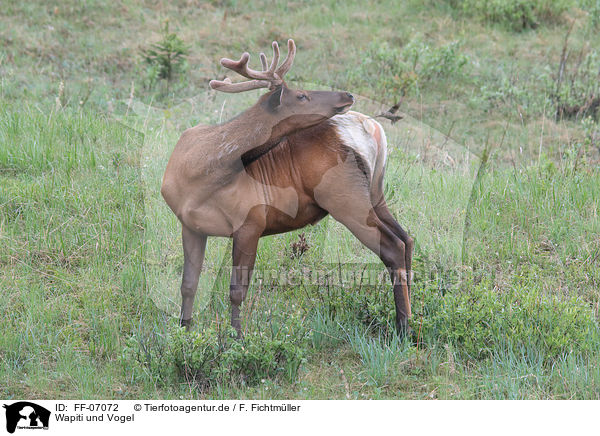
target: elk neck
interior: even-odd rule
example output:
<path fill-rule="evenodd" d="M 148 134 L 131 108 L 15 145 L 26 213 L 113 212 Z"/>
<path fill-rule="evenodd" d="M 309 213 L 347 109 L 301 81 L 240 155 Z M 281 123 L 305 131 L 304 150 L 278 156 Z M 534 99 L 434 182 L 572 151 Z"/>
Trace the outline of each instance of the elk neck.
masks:
<path fill-rule="evenodd" d="M 279 143 L 283 138 L 298 131 L 316 124 L 327 118 L 319 115 L 292 115 L 288 113 L 281 113 L 271 106 L 270 101 L 271 93 L 262 96 L 256 104 L 234 118 L 223 124 L 216 126 L 215 132 L 218 148 L 216 155 L 219 159 L 254 160 L 266 153 Z"/>

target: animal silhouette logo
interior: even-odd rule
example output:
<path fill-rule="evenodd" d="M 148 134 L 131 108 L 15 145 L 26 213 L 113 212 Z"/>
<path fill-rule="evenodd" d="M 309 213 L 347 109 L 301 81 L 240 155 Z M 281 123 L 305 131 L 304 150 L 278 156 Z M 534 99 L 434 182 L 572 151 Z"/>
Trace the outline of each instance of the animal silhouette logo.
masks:
<path fill-rule="evenodd" d="M 51 412 L 45 408 L 34 403 L 22 401 L 23 402 L 17 402 L 10 405 L 2 405 L 6 410 L 6 428 L 9 433 L 14 433 L 17 427 L 28 429 L 48 429 Z"/>

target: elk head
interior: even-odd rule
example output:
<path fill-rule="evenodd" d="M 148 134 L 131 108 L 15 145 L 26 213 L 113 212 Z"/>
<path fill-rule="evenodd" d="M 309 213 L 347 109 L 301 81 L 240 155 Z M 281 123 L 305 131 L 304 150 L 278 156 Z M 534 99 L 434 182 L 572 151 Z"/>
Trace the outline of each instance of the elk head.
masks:
<path fill-rule="evenodd" d="M 276 139 L 299 130 L 313 126 L 335 115 L 347 112 L 354 102 L 354 98 L 349 92 L 317 91 L 293 90 L 288 87 L 283 78 L 292 66 L 296 51 L 294 40 L 288 39 L 288 55 L 282 64 L 278 65 L 280 54 L 278 45 L 276 41 L 272 42 L 273 52 L 273 58 L 269 67 L 264 53 L 260 54 L 262 71 L 254 70 L 248 66 L 249 54 L 245 51 L 238 62 L 225 58 L 221 59 L 221 65 L 251 80 L 235 83 L 228 78 L 222 81 L 212 80 L 209 85 L 216 90 L 229 93 L 235 93 L 262 88 L 268 88 L 270 92 L 261 97 L 256 106 L 260 108 L 260 119 L 255 120 L 272 126 L 273 132 L 270 139 Z"/>

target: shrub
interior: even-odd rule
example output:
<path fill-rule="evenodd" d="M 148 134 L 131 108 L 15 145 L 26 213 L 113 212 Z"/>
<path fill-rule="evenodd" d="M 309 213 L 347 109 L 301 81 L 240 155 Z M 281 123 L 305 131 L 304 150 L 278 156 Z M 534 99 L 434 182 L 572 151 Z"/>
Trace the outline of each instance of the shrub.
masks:
<path fill-rule="evenodd" d="M 594 50 L 584 47 L 573 55 L 567 55 L 575 49 L 568 47 L 568 36 L 564 45 L 560 62 L 555 65 L 547 65 L 542 68 L 532 72 L 511 72 L 510 75 L 499 69 L 499 76 L 480 87 L 480 93 L 473 99 L 477 104 L 481 102 L 500 107 L 504 106 L 512 110 L 516 105 L 525 116 L 531 116 L 545 112 L 553 114 L 557 120 L 565 118 L 572 119 L 582 119 L 586 117 L 590 117 L 597 120 L 600 113 L 600 82 L 597 75 L 600 70 L 600 51 Z"/>
<path fill-rule="evenodd" d="M 579 6 L 588 13 L 589 19 L 589 24 L 592 29 L 597 29 L 600 25 L 600 0 L 579 0 Z"/>
<path fill-rule="evenodd" d="M 328 287 L 326 293 L 321 294 L 322 289 L 309 289 L 317 293 L 317 297 L 310 298 L 310 300 L 317 300 L 317 305 L 308 309 L 313 319 L 314 324 L 322 327 L 327 331 L 331 324 L 335 325 L 340 323 L 346 326 L 355 326 L 359 324 L 367 328 L 370 333 L 387 336 L 395 327 L 395 309 L 391 285 L 382 287 L 376 286 L 363 286 L 356 289 L 347 289 L 340 286 L 334 286 Z M 387 279 L 387 271 L 384 277 Z M 317 338 L 318 342 L 322 338 Z"/>
<path fill-rule="evenodd" d="M 420 332 L 426 343 L 451 343 L 456 351 L 471 359 L 484 359 L 507 350 L 518 354 L 525 350 L 534 350 L 546 358 L 552 360 L 571 353 L 583 355 L 597 349 L 600 338 L 600 334 L 597 323 L 589 306 L 574 298 L 562 299 L 552 296 L 544 296 L 532 290 L 518 288 L 503 292 L 494 292 L 482 284 L 475 286 L 469 285 L 469 290 L 449 292 L 444 295 L 431 289 L 425 290 L 425 295 L 415 298 L 413 319 L 415 331 Z M 422 298 L 422 308 L 417 302 Z"/>
<path fill-rule="evenodd" d="M 124 360 L 127 365 L 133 365 L 146 370 L 159 381 L 167 384 L 174 380 L 184 380 L 203 391 L 221 383 L 235 383 L 253 385 L 266 378 L 280 378 L 290 381 L 294 380 L 305 355 L 305 345 L 306 333 L 293 339 L 285 338 L 271 338 L 267 335 L 253 332 L 246 334 L 243 340 L 235 340 L 236 333 L 232 328 L 222 329 L 211 326 L 201 330 L 188 332 L 181 328 L 170 328 L 162 339 L 156 336 L 143 339 L 134 335 L 128 342 L 124 356 Z"/>
<path fill-rule="evenodd" d="M 173 362 L 183 376 L 187 378 L 191 377 L 202 387 L 208 387 L 216 381 L 223 382 L 235 382 L 252 385 L 258 383 L 261 379 L 282 377 L 290 381 L 294 379 L 296 375 L 303 358 L 303 349 L 296 344 L 277 339 L 269 339 L 263 335 L 255 333 L 247 334 L 242 342 L 235 340 L 235 332 L 231 331 L 224 335 L 211 328 L 200 331 L 187 333 L 180 328 L 172 338 L 170 349 Z"/>
<path fill-rule="evenodd" d="M 372 87 L 375 83 L 383 92 L 397 94 L 402 96 L 407 94 L 439 77 L 446 77 L 458 74 L 469 59 L 460 52 L 460 44 L 456 42 L 440 47 L 432 47 L 415 38 L 402 48 L 390 46 L 387 42 L 374 42 L 369 45 L 362 63 L 356 69 L 351 71 L 348 78 L 352 86 L 359 86 L 368 82 Z"/>
<path fill-rule="evenodd" d="M 600 107 L 600 83 L 598 76 L 600 69 L 600 52 L 593 50 L 585 54 L 583 48 L 579 56 L 579 62 L 573 62 L 569 65 L 567 55 L 567 40 L 564 45 L 563 56 L 558 72 L 549 85 L 549 93 L 554 101 L 557 119 L 564 118 L 582 118 L 588 116 L 597 118 Z"/>
<path fill-rule="evenodd" d="M 538 27 L 542 23 L 550 23 L 560 21 L 562 14 L 575 4 L 573 0 L 447 0 L 451 7 L 459 12 L 459 13 L 474 17 L 488 23 L 496 23 L 514 31 L 521 31 Z"/>

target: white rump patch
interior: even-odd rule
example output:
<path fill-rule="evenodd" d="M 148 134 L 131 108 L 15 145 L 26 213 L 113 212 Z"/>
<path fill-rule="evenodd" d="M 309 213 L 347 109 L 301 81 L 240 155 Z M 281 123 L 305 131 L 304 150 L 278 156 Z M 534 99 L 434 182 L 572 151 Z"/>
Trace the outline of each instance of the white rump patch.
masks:
<path fill-rule="evenodd" d="M 372 179 L 375 171 L 379 147 L 375 138 L 377 128 L 383 135 L 383 130 L 377 121 L 363 114 L 354 111 L 350 111 L 345 114 L 337 115 L 330 119 L 344 145 L 352 149 L 359 154 L 366 164 L 368 168 L 370 178 Z M 382 150 L 384 154 L 386 150 Z"/>

